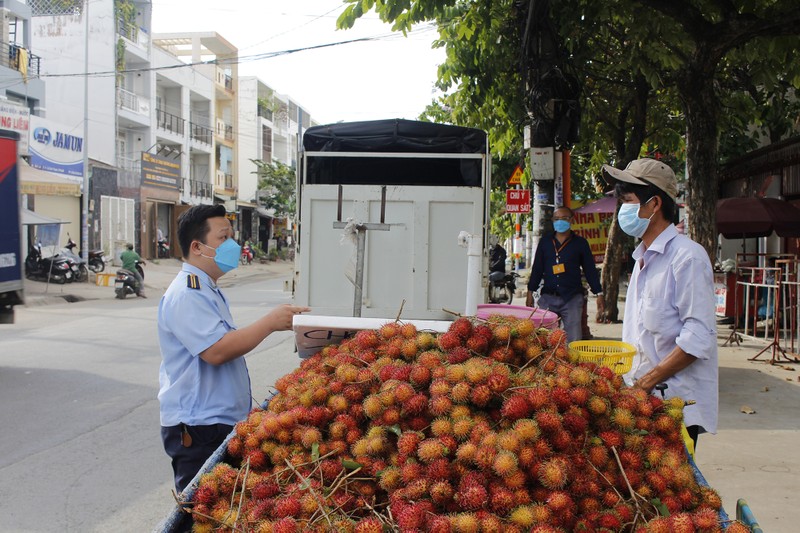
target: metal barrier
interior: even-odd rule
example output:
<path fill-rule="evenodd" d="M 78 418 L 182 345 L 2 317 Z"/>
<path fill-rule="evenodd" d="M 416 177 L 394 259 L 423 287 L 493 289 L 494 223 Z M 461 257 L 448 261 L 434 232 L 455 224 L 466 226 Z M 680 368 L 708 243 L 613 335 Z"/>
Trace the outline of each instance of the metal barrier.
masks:
<path fill-rule="evenodd" d="M 800 362 L 796 357 L 795 346 L 797 341 L 800 306 L 798 299 L 800 292 L 799 282 L 800 264 L 795 256 L 784 254 L 771 255 L 749 253 L 751 254 L 737 254 L 737 275 L 734 310 L 735 317 L 733 330 L 724 345 L 734 342 L 738 345 L 743 338 L 768 341 L 768 345 L 749 360 L 758 360 L 762 354 L 771 349 L 771 364 L 782 362 Z M 771 266 L 746 266 L 742 264 L 747 256 L 757 256 L 762 264 Z M 738 302 L 740 291 L 743 295 L 742 302 Z"/>

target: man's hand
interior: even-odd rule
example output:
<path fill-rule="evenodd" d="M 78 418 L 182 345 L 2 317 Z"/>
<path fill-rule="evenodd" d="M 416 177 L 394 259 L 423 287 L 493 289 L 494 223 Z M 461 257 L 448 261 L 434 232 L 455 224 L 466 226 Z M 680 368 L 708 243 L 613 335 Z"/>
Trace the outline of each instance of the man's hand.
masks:
<path fill-rule="evenodd" d="M 526 304 L 524 304 L 528 307 L 533 307 L 533 293 L 532 291 L 528 291 L 526 297 Z"/>
<path fill-rule="evenodd" d="M 285 304 L 276 308 L 265 317 L 270 323 L 272 331 L 283 331 L 292 329 L 293 317 L 298 314 L 305 312 L 309 312 L 311 309 L 307 307 L 296 306 Z"/>
<path fill-rule="evenodd" d="M 597 296 L 596 303 L 597 310 L 596 319 L 596 323 L 606 323 L 605 314 L 605 304 L 604 295 L 600 294 L 602 295 Z"/>

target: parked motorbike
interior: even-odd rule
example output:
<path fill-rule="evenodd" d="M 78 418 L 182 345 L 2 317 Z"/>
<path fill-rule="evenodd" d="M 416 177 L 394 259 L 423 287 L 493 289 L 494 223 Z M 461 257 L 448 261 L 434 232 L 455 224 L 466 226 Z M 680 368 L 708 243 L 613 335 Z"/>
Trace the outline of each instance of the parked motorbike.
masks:
<path fill-rule="evenodd" d="M 41 249 L 41 245 L 29 245 L 29 252 L 25 262 L 25 274 L 28 279 L 39 281 L 51 281 L 55 283 L 62 284 L 73 281 L 74 276 L 73 271 L 67 259 L 63 257 L 57 256 L 42 258 Z"/>
<path fill-rule="evenodd" d="M 59 256 L 67 259 L 74 276 L 74 281 L 80 282 L 88 280 L 88 270 L 85 261 L 79 256 L 72 251 L 74 244 L 70 239 L 67 243 L 72 242 L 73 246 L 62 249 Z"/>
<path fill-rule="evenodd" d="M 102 249 L 89 251 L 88 258 L 88 268 L 96 273 L 104 271 L 105 263 L 104 253 Z M 77 245 L 68 234 L 68 242 L 66 246 L 70 253 L 82 257 L 81 252 L 75 253 L 74 249 Z"/>
<path fill-rule="evenodd" d="M 170 247 L 168 241 L 162 239 L 162 240 L 158 241 L 157 254 L 158 258 L 170 258 Z"/>
<path fill-rule="evenodd" d="M 137 295 L 140 291 L 137 286 L 138 282 L 133 273 L 129 270 L 123 269 L 119 269 L 116 274 L 115 285 L 115 290 L 116 298 L 120 299 L 124 299 L 129 295 Z M 145 261 L 137 261 L 135 267 L 138 272 L 144 281 L 144 272 L 142 266 Z"/>
<path fill-rule="evenodd" d="M 489 302 L 497 304 L 500 303 L 511 304 L 516 288 L 516 279 L 520 276 L 515 272 L 508 273 L 496 271 L 489 274 Z"/>

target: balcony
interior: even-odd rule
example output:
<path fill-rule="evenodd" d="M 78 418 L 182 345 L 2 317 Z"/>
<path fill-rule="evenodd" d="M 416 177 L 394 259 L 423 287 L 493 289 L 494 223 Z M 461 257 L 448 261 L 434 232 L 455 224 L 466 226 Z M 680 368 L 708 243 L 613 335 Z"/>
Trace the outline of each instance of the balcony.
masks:
<path fill-rule="evenodd" d="M 192 140 L 210 145 L 212 142 L 213 131 L 208 127 L 197 124 L 190 122 L 190 136 Z"/>
<path fill-rule="evenodd" d="M 40 69 L 41 57 L 34 54 L 24 48 L 17 45 L 4 42 L 0 42 L 0 64 L 9 68 L 20 72 L 24 78 L 33 77 L 38 77 L 40 73 Z"/>
<path fill-rule="evenodd" d="M 267 120 L 272 121 L 273 119 L 273 111 L 265 106 L 259 105 L 257 107 L 257 115 Z"/>
<path fill-rule="evenodd" d="M 117 24 L 117 33 L 124 38 L 142 48 L 146 50 L 149 44 L 149 35 L 136 26 L 120 20 Z"/>
<path fill-rule="evenodd" d="M 211 199 L 213 195 L 213 187 L 211 183 L 201 181 L 193 179 L 188 179 L 186 178 L 182 180 L 181 193 L 187 193 L 191 196 L 200 198 Z"/>
<path fill-rule="evenodd" d="M 185 120 L 178 116 L 167 112 L 161 109 L 156 109 L 157 119 L 157 127 L 167 131 L 171 132 L 180 136 L 184 136 L 184 124 Z"/>
<path fill-rule="evenodd" d="M 216 184 L 218 187 L 222 187 L 228 190 L 233 190 L 234 187 L 233 182 L 233 175 L 225 172 L 224 170 L 218 169 L 216 171 Z"/>
<path fill-rule="evenodd" d="M 119 156 L 117 158 L 117 167 L 120 169 L 137 173 L 140 172 L 141 166 L 141 159 L 137 159 Z"/>
<path fill-rule="evenodd" d="M 118 107 L 140 115 L 149 116 L 150 111 L 149 100 L 139 96 L 134 93 L 120 87 L 117 90 L 117 103 Z"/>
<path fill-rule="evenodd" d="M 234 140 L 233 131 L 233 126 L 226 123 L 222 119 L 217 119 L 216 124 L 216 135 L 223 138 L 227 141 L 231 142 Z"/>

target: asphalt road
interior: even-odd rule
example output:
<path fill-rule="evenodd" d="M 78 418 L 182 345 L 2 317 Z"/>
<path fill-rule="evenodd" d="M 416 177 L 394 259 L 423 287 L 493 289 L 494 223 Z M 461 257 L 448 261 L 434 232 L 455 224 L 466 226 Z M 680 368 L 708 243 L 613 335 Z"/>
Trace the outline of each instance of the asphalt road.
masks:
<path fill-rule="evenodd" d="M 15 326 L 0 325 L 0 495 L 0 532 L 148 532 L 169 513 L 173 504 L 171 467 L 160 443 L 157 393 L 160 358 L 156 332 L 157 295 L 150 291 L 150 298 L 120 301 L 112 298 L 18 309 Z M 291 332 L 280 332 L 268 338 L 248 356 L 253 393 L 258 402 L 264 399 L 277 378 L 293 370 L 298 364 Z M 245 326 L 277 305 L 291 302 L 280 278 L 256 282 L 251 279 L 225 288 L 237 325 Z"/>

